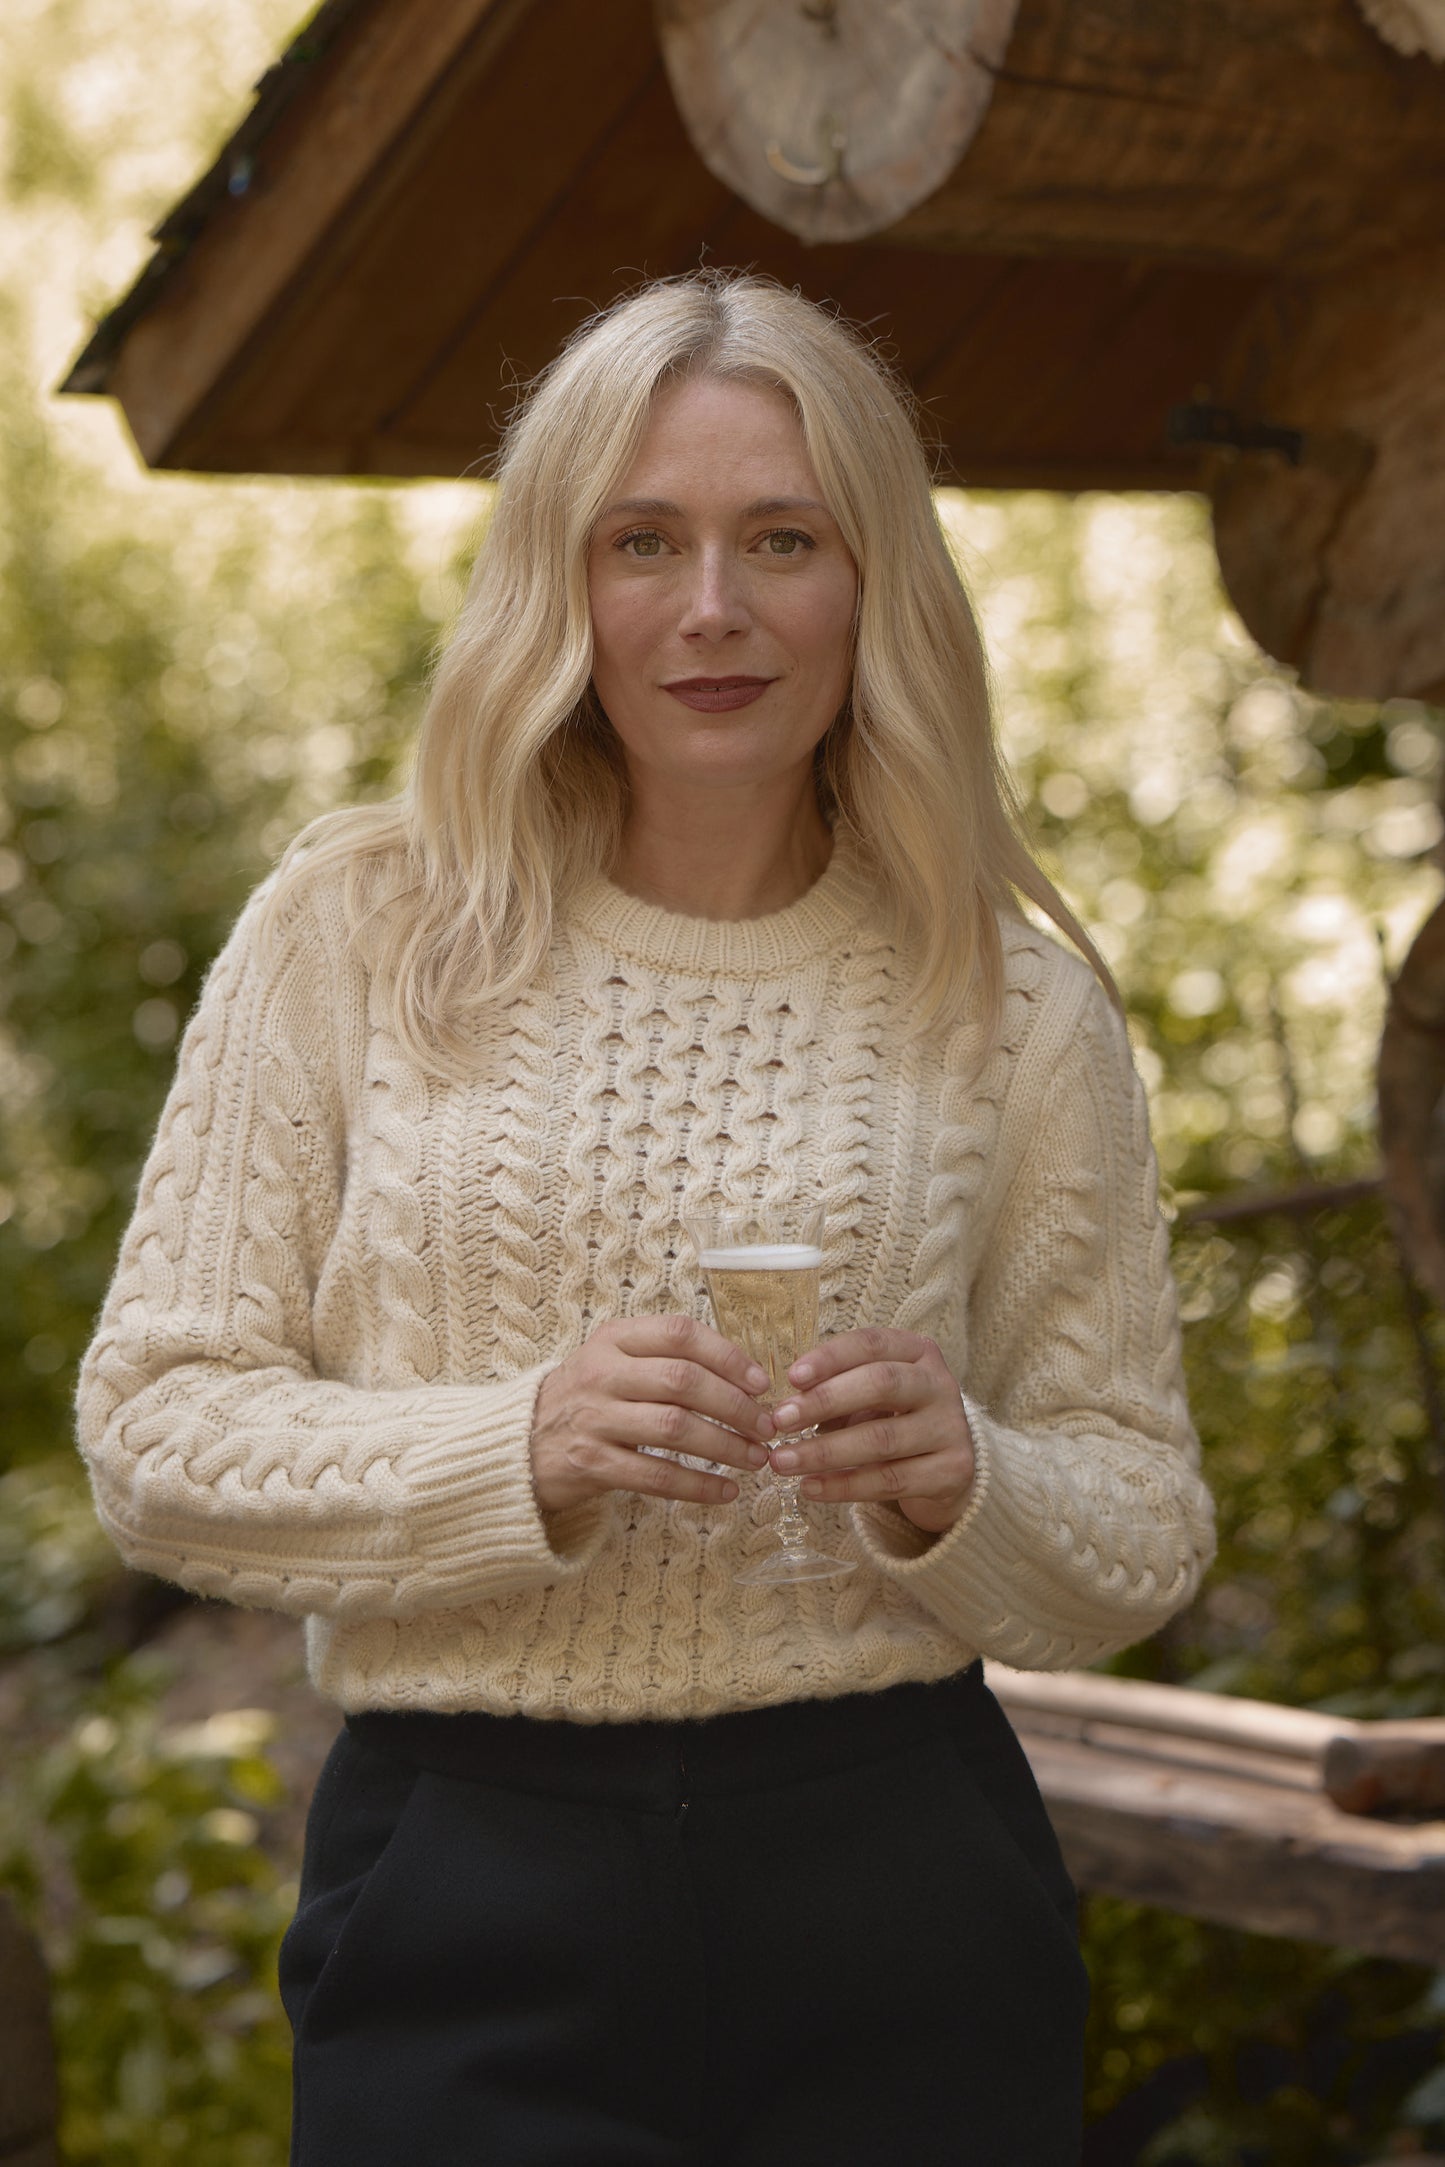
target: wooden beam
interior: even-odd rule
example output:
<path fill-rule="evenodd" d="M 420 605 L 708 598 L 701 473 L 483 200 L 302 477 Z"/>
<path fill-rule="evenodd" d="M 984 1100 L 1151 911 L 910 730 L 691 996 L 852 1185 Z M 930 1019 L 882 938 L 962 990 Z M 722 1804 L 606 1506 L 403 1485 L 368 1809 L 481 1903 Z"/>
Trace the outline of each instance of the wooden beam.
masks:
<path fill-rule="evenodd" d="M 1154 1737 L 1187 1738 L 1231 1748 L 1266 1752 L 1277 1758 L 1304 1761 L 1315 1769 L 1329 1743 L 1355 1727 L 1346 1718 L 1277 1704 L 1083 1672 L 1025 1672 L 990 1663 L 988 1684 L 1011 1714 L 1032 1722 L 1052 1717 L 1075 1727 L 1070 1735 L 1084 1735 L 1079 1727 L 1102 1722 Z"/>
<path fill-rule="evenodd" d="M 1320 1941 L 1396 1958 L 1437 1963 L 1445 1956 L 1445 1820 L 1381 1820 L 1342 1810 L 1325 1791 L 1326 1769 L 1364 1804 L 1404 1780 L 1403 1800 L 1428 1809 L 1445 1747 L 1445 1723 L 1373 1724 L 1317 1712 L 1084 1673 L 1028 1673 L 988 1664 L 987 1680 L 1014 1724 L 1039 1782 L 1072 1874 L 1080 1886 L 1254 1931 Z"/>
<path fill-rule="evenodd" d="M 377 412 L 378 436 L 400 444 L 445 438 L 491 448 L 510 381 L 526 381 L 552 358 L 563 339 L 585 315 L 643 277 L 696 267 L 707 236 L 730 200 L 721 185 L 685 150 L 657 56 L 645 39 L 645 10 L 616 0 L 604 29 L 592 21 L 595 0 L 564 0 L 549 29 L 589 43 L 605 93 L 594 88 L 594 71 L 542 93 L 544 53 L 519 40 L 513 97 L 486 106 L 488 179 L 478 178 L 477 199 L 490 205 L 491 233 L 459 282 L 448 336 L 419 346 L 404 374 L 399 372 Z M 531 181 L 507 188 L 505 221 L 499 214 L 499 190 L 544 121 L 568 145 L 565 176 L 545 165 Z"/>
<path fill-rule="evenodd" d="M 1023 0 L 982 127 L 967 153 L 940 188 L 888 232 L 899 244 L 1020 253 L 1128 254 L 1185 262 L 1315 270 L 1346 265 L 1439 237 L 1445 195 L 1445 72 L 1423 57 L 1408 60 L 1383 44 L 1348 0 Z"/>
<path fill-rule="evenodd" d="M 1342 1813 L 1323 1797 L 1246 1775 L 1179 1767 L 1021 1729 L 1020 1734 L 1073 1876 L 1081 1888 L 1154 1905 L 1245 1930 L 1342 1946 L 1361 1952 L 1438 1965 L 1445 1956 L 1445 1828 L 1372 1821 Z"/>
<path fill-rule="evenodd" d="M 1168 443 L 1168 415 L 1220 355 L 1258 295 L 1257 281 L 1237 273 L 1189 273 L 1173 265 L 1024 258 L 1013 260 L 985 308 L 961 322 L 951 348 L 920 372 L 916 383 L 948 446 L 952 473 L 973 486 L 1128 487 L 1185 488 L 1198 484 L 1200 460 Z M 942 286 L 948 281 L 948 258 L 932 266 L 932 278 Z"/>
<path fill-rule="evenodd" d="M 302 276 L 311 258 L 363 188 L 390 195 L 403 188 L 419 145 L 411 126 L 467 43 L 481 36 L 500 46 L 528 12 L 535 0 L 388 0 L 369 7 L 317 67 L 315 83 L 296 99 L 263 146 L 245 190 L 212 213 L 201 244 L 171 274 L 154 304 L 132 325 L 106 386 L 121 401 L 143 457 L 151 464 L 166 463 L 183 432 L 268 315 Z"/>
<path fill-rule="evenodd" d="M 365 464 L 386 471 L 428 471 L 426 447 L 454 444 L 453 472 L 492 439 L 494 402 L 505 358 L 524 379 L 544 364 L 588 303 L 603 300 L 643 272 L 669 274 L 707 260 L 756 266 L 876 329 L 921 396 L 928 430 L 939 441 L 942 477 L 977 487 L 1174 488 L 1197 486 L 1201 461 L 1167 443 L 1167 413 L 1221 357 L 1261 290 L 1255 274 L 1182 271 L 1176 267 L 972 256 L 922 257 L 872 245 L 810 250 L 739 204 L 688 154 L 659 73 L 579 165 L 573 188 L 473 307 L 465 329 L 366 447 Z M 304 420 L 320 431 L 332 418 L 322 375 Z M 657 168 L 677 175 L 666 190 L 655 185 Z M 237 414 L 255 413 L 257 401 L 237 401 Z M 289 372 L 290 359 L 278 350 L 273 365 Z"/>
<path fill-rule="evenodd" d="M 548 221 L 588 223 L 589 170 L 651 72 L 661 76 L 655 53 L 638 39 L 628 7 L 597 11 L 593 0 L 550 0 L 521 17 L 502 49 L 476 39 L 458 57 L 413 132 L 407 186 L 368 190 L 313 270 L 272 313 L 252 351 L 238 362 L 247 386 L 228 397 L 263 435 L 301 435 L 303 414 L 342 442 L 381 441 L 414 407 L 418 392 L 466 341 L 469 324 L 520 261 L 548 282 L 554 333 L 545 360 L 587 306 L 558 263 L 535 240 Z M 470 416 L 447 470 L 463 468 L 495 438 L 497 421 L 511 400 L 506 337 L 467 387 Z M 559 71 L 555 55 L 586 43 L 589 67 Z M 643 159 L 640 177 L 657 182 Z"/>
<path fill-rule="evenodd" d="M 1179 1224 L 1231 1224 L 1270 1216 L 1307 1217 L 1319 1212 L 1347 1208 L 1382 1194 L 1382 1177 L 1376 1173 L 1327 1183 L 1307 1182 L 1286 1188 L 1247 1190 L 1203 1198 L 1180 1208 L 1178 1215 Z"/>

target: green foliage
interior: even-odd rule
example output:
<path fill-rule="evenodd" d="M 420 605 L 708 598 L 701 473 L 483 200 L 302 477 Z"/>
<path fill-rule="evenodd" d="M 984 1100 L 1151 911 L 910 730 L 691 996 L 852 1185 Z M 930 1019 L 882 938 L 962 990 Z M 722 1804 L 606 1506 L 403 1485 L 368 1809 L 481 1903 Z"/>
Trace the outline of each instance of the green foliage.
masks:
<path fill-rule="evenodd" d="M 0 1475 L 0 1659 L 56 1643 L 75 1633 L 92 1615 L 105 1586 L 115 1578 L 117 1559 L 90 1505 L 89 1495 L 74 1457 L 52 1455 L 43 1460 L 14 1467 Z"/>
<path fill-rule="evenodd" d="M 1200 1421 L 1208 1425 L 1211 1474 L 1221 1500 L 1222 1550 L 1209 1587 L 1191 1617 L 1177 1623 L 1159 1653 L 1196 1683 L 1365 1716 L 1445 1714 L 1445 1614 L 1440 1474 L 1422 1399 L 1422 1363 L 1436 1360 L 1436 1333 L 1412 1330 L 1400 1257 L 1379 1203 L 1373 1199 L 1305 1222 L 1257 1221 L 1236 1229 L 1200 1227 L 1182 1232 L 1175 1252 L 1189 1325 L 1188 1362 Z"/>
<path fill-rule="evenodd" d="M 1445 1619 L 1440 1468 L 1423 1400 L 1438 1365 L 1438 1326 L 1413 1320 L 1399 1255 L 1379 1203 L 1372 1199 L 1306 1220 L 1269 1217 L 1222 1225 L 1181 1225 L 1176 1240 L 1192 1401 L 1220 1514 L 1220 1557 L 1194 1608 L 1113 1666 L 1123 1672 L 1365 1716 L 1445 1713 Z M 1445 2098 L 1419 2095 L 1418 2083 L 1445 2053 L 1445 1976 L 1314 1946 L 1270 1941 L 1094 1898 L 1086 1907 L 1086 1945 L 1094 1987 L 1090 2107 L 1100 2115 L 1170 2062 L 1195 2056 L 1197 2100 L 1143 2163 L 1161 2167 L 1335 2167 L 1373 2156 L 1397 2127 L 1414 2121 L 1435 2138 L 1445 2137 Z M 1289 1171 L 1286 1153 L 1266 1171 Z"/>
<path fill-rule="evenodd" d="M 1377 2154 L 1388 2133 L 1408 2124 L 1429 2138 L 1443 2133 L 1439 2114 L 1423 2096 L 1423 2081 L 1438 2062 L 1442 1994 L 1416 1969 L 1315 1946 L 1250 1935 L 1096 1896 L 1087 1902 L 1084 1923 L 1094 1991 L 1090 2018 L 1088 2112 L 1096 2121 L 1142 2084 L 1153 2083 L 1164 2104 L 1162 2124 L 1139 2153 L 1138 2167 L 1346 2167 Z M 1195 2095 L 1179 2112 L 1169 2112 L 1169 2093 L 1193 2087 Z"/>
<path fill-rule="evenodd" d="M 156 536 L 96 533 L 88 500 L 90 477 L 57 462 L 34 425 L 0 432 L 0 553 L 11 567 L 0 593 L 0 1066 L 0 1369 L 16 1380 L 2 1450 L 13 1459 L 53 1450 L 68 1437 L 71 1380 L 128 1211 L 139 1163 L 169 1077 L 176 1035 L 231 919 L 279 846 L 308 815 L 390 779 L 435 636 L 386 497 L 355 494 L 205 492 L 202 556 L 195 522 Z"/>
<path fill-rule="evenodd" d="M 0 1465 L 65 1448 L 74 1365 L 86 1341 L 168 1076 L 178 1029 L 239 904 L 296 827 L 316 811 L 389 786 L 450 591 L 448 565 L 466 509 L 436 493 L 141 478 L 112 411 L 44 398 L 83 335 L 85 282 L 101 261 L 114 287 L 145 257 L 147 227 L 214 147 L 249 82 L 301 12 L 288 0 L 228 11 L 181 0 L 16 0 L 0 67 L 0 493 L 0 1374 L 6 1379 Z"/>
<path fill-rule="evenodd" d="M 272 1719 L 259 1711 L 235 1711 L 189 1727 L 162 1727 L 154 1705 L 161 1677 L 139 1657 L 115 1667 L 102 1694 L 46 1752 L 28 1764 L 0 1807 L 0 1875 L 40 1918 L 53 1977 L 55 2025 L 63 2077 L 62 2150 L 69 2167 L 153 2167 L 157 2159 L 197 2157 L 235 2167 L 275 2167 L 284 2157 L 289 2114 L 289 2037 L 275 1993 L 276 1952 L 296 1899 L 259 1841 L 262 1814 L 279 1801 L 279 1783 L 264 1751 Z"/>

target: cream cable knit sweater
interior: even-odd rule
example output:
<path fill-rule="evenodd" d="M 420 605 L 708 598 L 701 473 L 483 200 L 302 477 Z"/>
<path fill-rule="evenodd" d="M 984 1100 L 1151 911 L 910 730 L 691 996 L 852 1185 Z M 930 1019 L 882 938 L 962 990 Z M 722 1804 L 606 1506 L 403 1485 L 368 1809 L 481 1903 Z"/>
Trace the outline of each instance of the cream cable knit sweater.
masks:
<path fill-rule="evenodd" d="M 102 1519 L 129 1563 L 208 1595 L 305 1616 L 313 1682 L 344 1708 L 481 1709 L 588 1720 L 686 1716 L 945 1676 L 981 1653 L 1024 1668 L 1083 1664 L 1148 1634 L 1191 1597 L 1212 1550 L 1211 1513 L 1181 1386 L 1176 1310 L 1142 1095 L 1119 1023 L 1086 966 L 1021 921 L 1007 920 L 1008 988 L 1002 1041 L 977 1075 L 977 1028 L 912 1044 L 898 1026 L 899 957 L 871 923 L 866 882 L 841 847 L 817 886 L 785 912 L 723 924 L 666 914 L 598 881 L 561 920 L 543 979 L 479 1030 L 466 1082 L 432 1080 L 398 1048 L 347 938 L 338 881 L 313 878 L 292 904 L 279 941 L 262 948 L 253 901 L 214 968 L 192 1021 L 79 1392 L 80 1433 Z M 529 1428 L 539 1380 L 603 1318 L 704 1306 L 678 1227 L 682 1211 L 711 1196 L 740 1201 L 801 1184 L 827 1199 L 824 1330 L 875 1320 L 932 1335 L 967 1390 L 978 1477 L 961 1521 L 932 1541 L 889 1506 L 812 1512 L 862 1563 L 849 1578 L 791 1589 L 734 1585 L 738 1563 L 770 1542 L 764 1479 L 723 1509 L 615 1495 L 543 1520 L 530 1487 Z"/>

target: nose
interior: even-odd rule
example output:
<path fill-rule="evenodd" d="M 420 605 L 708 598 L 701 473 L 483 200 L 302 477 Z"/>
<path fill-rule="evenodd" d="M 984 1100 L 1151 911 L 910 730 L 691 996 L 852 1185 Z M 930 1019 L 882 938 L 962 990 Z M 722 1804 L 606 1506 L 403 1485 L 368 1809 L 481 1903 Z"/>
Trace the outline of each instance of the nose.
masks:
<path fill-rule="evenodd" d="M 731 550 L 708 547 L 698 551 L 688 568 L 682 614 L 678 628 L 682 636 L 702 642 L 714 642 L 747 630 L 750 621 L 742 578 Z"/>

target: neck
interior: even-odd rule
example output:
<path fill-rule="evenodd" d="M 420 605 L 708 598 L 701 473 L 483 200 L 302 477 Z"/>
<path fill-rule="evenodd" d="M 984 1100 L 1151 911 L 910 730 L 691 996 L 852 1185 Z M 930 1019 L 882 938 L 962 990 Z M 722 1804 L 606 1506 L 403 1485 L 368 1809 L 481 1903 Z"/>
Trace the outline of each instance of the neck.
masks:
<path fill-rule="evenodd" d="M 698 918 L 744 920 L 784 910 L 809 890 L 829 864 L 833 838 L 818 805 L 811 773 L 785 801 L 751 792 L 674 793 L 659 787 L 635 787 L 612 879 L 630 894 L 667 910 Z"/>

